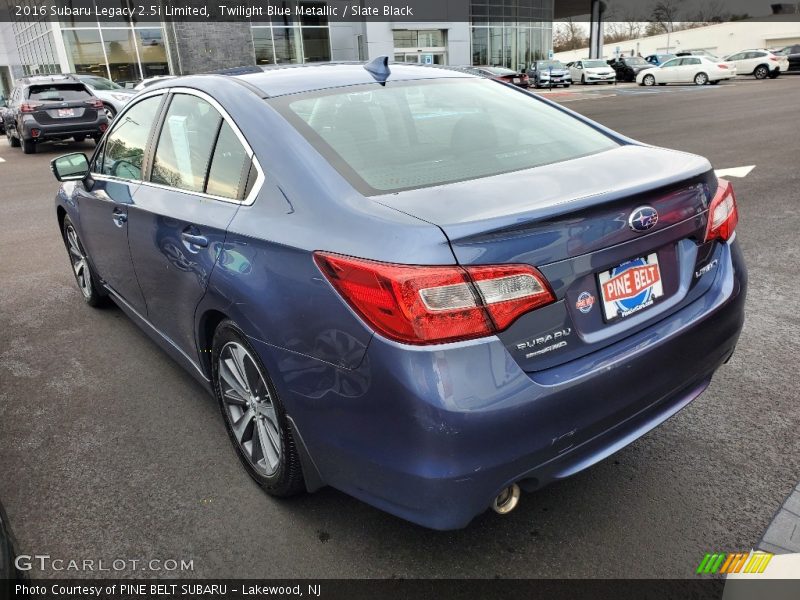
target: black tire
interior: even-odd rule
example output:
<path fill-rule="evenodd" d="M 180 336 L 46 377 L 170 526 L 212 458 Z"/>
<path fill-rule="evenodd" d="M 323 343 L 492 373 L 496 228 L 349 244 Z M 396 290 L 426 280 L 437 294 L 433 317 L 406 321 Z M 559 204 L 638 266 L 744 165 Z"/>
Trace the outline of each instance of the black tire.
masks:
<path fill-rule="evenodd" d="M 21 142 L 24 155 L 25 154 L 36 154 L 36 145 L 33 140 L 25 139 L 23 138 Z"/>
<path fill-rule="evenodd" d="M 10 146 L 15 148 L 20 147 L 20 143 L 19 139 L 12 135 L 11 133 L 7 131 L 6 133 L 8 141 Z"/>
<path fill-rule="evenodd" d="M 644 76 L 642 80 L 642 84 L 646 86 L 651 86 L 655 85 L 656 81 L 654 76 L 652 74 L 648 74 Z"/>
<path fill-rule="evenodd" d="M 759 65 L 753 72 L 754 77 L 758 80 L 762 80 L 767 78 L 769 74 L 769 68 L 765 65 Z"/>
<path fill-rule="evenodd" d="M 662 86 L 666 86 L 668 84 L 664 83 L 659 83 L 658 85 Z"/>
<path fill-rule="evenodd" d="M 570 84 L 565 84 L 563 87 L 566 89 L 568 89 L 570 86 Z"/>
<path fill-rule="evenodd" d="M 581 83 L 582 85 L 586 85 L 586 83 L 585 74 L 582 74 L 581 77 Z"/>
<path fill-rule="evenodd" d="M 86 138 L 86 135 L 75 135 L 74 137 L 73 135 L 74 142 L 79 143 L 83 142 Z"/>
<path fill-rule="evenodd" d="M 780 70 L 775 70 L 770 72 L 769 77 L 771 79 L 777 79 L 780 75 Z"/>
<path fill-rule="evenodd" d="M 109 123 L 114 119 L 116 115 L 116 111 L 112 105 L 104 103 L 103 108 Z"/>
<path fill-rule="evenodd" d="M 74 226 L 69 216 L 65 216 L 62 226 L 62 235 L 74 277 L 85 302 L 90 306 L 97 308 L 104 306 L 108 303 L 107 293 L 100 283 L 98 278 L 90 262 Z M 77 269 L 76 262 L 77 256 L 71 246 L 71 237 L 83 261 L 82 273 Z M 74 232 L 74 239 L 70 234 Z"/>
<path fill-rule="evenodd" d="M 97 146 L 98 143 L 99 144 L 102 138 L 102 134 L 97 134 L 99 135 L 93 135 L 92 138 Z"/>
<path fill-rule="evenodd" d="M 708 82 L 712 85 L 718 85 L 720 80 L 713 80 Z"/>
<path fill-rule="evenodd" d="M 708 83 L 709 79 L 707 74 L 703 72 L 700 72 L 695 75 L 694 80 L 695 85 L 705 85 Z"/>
<path fill-rule="evenodd" d="M 212 346 L 212 380 L 215 392 L 227 431 L 239 458 L 248 473 L 268 494 L 278 497 L 288 497 L 303 492 L 305 488 L 300 459 L 296 449 L 292 431 L 283 406 L 272 382 L 260 359 L 240 329 L 229 319 L 219 325 L 214 334 Z M 271 474 L 266 474 L 253 460 L 244 446 L 247 442 L 238 439 L 233 426 L 231 410 L 232 404 L 226 401 L 223 391 L 223 377 L 220 373 L 220 355 L 229 347 L 237 345 L 247 351 L 249 360 L 247 364 L 255 367 L 268 393 L 268 398 L 277 420 L 279 435 L 280 454 L 275 471 Z M 257 428 L 254 423 L 241 428 L 246 438 L 248 428 Z M 255 446 L 255 438 L 250 438 L 251 447 Z M 266 465 L 266 454 L 262 451 Z"/>

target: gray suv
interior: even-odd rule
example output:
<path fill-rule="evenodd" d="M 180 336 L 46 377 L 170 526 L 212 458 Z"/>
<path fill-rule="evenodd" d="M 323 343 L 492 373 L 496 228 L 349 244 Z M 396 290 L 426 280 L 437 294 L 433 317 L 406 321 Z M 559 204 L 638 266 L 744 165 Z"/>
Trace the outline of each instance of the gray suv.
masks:
<path fill-rule="evenodd" d="M 78 143 L 89 137 L 98 142 L 109 125 L 102 101 L 96 97 L 86 85 L 74 77 L 62 75 L 24 77 L 19 80 L 12 91 L 3 116 L 6 136 L 12 147 L 22 147 L 25 154 L 33 154 L 41 142 L 73 138 Z"/>

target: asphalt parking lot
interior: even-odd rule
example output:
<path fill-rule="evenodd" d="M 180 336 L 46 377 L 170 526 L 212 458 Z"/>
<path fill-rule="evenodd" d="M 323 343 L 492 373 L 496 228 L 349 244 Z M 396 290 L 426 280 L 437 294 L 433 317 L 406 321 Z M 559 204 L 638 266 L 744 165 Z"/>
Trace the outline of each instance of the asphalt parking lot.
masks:
<path fill-rule="evenodd" d="M 406 523 L 331 489 L 281 502 L 265 496 L 243 471 L 228 440 L 215 402 L 116 308 L 93 310 L 81 302 L 56 225 L 52 198 L 57 186 L 48 169 L 49 159 L 72 150 L 92 151 L 92 142 L 44 148 L 30 157 L 0 143 L 0 492 L 22 553 L 70 559 L 192 559 L 194 571 L 180 574 L 202 577 L 689 577 L 706 552 L 748 550 L 758 543 L 776 510 L 800 479 L 800 406 L 796 384 L 800 346 L 800 303 L 795 285 L 800 262 L 798 140 L 800 76 L 765 81 L 741 80 L 712 87 L 672 86 L 641 94 L 583 90 L 572 96 L 543 91 L 573 109 L 641 141 L 707 155 L 716 169 L 756 165 L 745 179 L 733 179 L 740 210 L 739 237 L 751 272 L 747 320 L 734 360 L 719 371 L 707 392 L 667 423 L 599 465 L 535 494 L 524 494 L 518 509 L 504 518 L 488 512 L 460 532 L 434 532 Z M 32 576 L 64 576 L 50 568 Z M 113 575 L 142 575 L 126 570 Z"/>

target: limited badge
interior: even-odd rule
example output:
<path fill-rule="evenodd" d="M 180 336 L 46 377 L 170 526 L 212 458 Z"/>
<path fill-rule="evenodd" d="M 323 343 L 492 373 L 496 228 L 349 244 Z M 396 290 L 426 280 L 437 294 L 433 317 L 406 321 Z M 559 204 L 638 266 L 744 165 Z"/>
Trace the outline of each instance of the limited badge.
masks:
<path fill-rule="evenodd" d="M 594 296 L 588 291 L 584 291 L 579 295 L 575 305 L 580 312 L 585 314 L 590 312 L 596 300 Z"/>

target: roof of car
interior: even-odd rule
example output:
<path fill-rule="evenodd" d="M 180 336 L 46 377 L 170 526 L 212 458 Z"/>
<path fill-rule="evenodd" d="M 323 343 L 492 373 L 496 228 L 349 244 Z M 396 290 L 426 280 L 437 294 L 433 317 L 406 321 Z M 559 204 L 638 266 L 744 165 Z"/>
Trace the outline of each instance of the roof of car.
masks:
<path fill-rule="evenodd" d="M 78 81 L 77 78 L 70 74 L 64 75 L 60 74 L 54 75 L 36 75 L 26 76 L 19 79 L 19 84 L 29 84 L 34 85 L 46 83 L 74 83 Z"/>
<path fill-rule="evenodd" d="M 267 97 L 271 97 L 355 85 L 375 83 L 376 79 L 365 67 L 364 63 L 341 62 L 343 63 L 324 63 L 300 65 L 264 67 L 263 72 L 242 74 L 233 76 L 250 87 L 258 88 Z M 386 82 L 454 78 L 470 78 L 474 76 L 464 72 L 433 66 L 412 65 L 403 63 L 388 63 L 390 73 Z"/>

